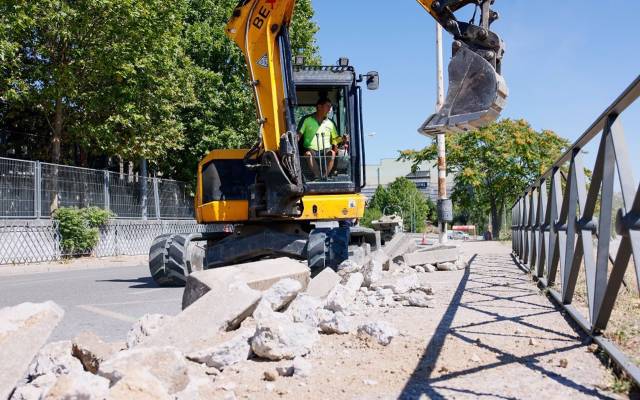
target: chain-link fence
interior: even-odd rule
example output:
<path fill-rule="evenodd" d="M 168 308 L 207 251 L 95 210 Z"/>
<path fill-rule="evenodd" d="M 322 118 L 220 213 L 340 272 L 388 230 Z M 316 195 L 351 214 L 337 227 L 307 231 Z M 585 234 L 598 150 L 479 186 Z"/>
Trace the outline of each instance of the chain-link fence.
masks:
<path fill-rule="evenodd" d="M 201 225 L 192 220 L 112 220 L 101 229 L 98 243 L 90 255 L 101 257 L 128 255 L 142 255 L 147 254 L 154 238 L 160 235 L 170 233 L 188 233 L 221 231 L 223 227 L 219 225 Z M 0 264 L 22 264 L 53 261 L 59 260 L 66 256 L 63 251 L 57 221 L 44 219 L 40 220 L 5 220 L 0 220 Z"/>
<path fill-rule="evenodd" d="M 49 218 L 54 210 L 61 207 L 83 207 L 94 206 L 110 210 L 119 218 L 136 219 L 194 219 L 193 199 L 184 182 L 151 177 L 146 178 L 136 174 L 119 173 L 115 172 L 4 158 L 0 158 L 0 218 Z"/>

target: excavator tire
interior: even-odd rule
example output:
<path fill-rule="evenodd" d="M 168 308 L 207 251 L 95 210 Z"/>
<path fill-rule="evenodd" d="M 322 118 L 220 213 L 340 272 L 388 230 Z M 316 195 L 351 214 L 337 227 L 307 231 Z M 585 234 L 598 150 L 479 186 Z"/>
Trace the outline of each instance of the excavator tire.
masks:
<path fill-rule="evenodd" d="M 326 245 L 327 236 L 325 232 L 313 232 L 309 236 L 307 244 L 307 255 L 309 268 L 313 271 L 319 271 L 325 268 L 327 264 L 326 256 L 327 252 Z"/>
<path fill-rule="evenodd" d="M 184 286 L 188 272 L 184 260 L 184 242 L 181 238 L 181 235 L 169 234 L 156 237 L 151 246 L 149 256 L 149 267 L 152 278 L 158 286 L 165 287 L 169 287 Z"/>

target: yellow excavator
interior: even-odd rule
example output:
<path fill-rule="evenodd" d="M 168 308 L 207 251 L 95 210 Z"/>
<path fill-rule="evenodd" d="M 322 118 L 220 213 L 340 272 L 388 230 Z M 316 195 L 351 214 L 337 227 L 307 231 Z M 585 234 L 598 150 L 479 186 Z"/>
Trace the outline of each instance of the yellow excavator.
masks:
<path fill-rule="evenodd" d="M 370 252 L 380 247 L 380 236 L 372 230 L 357 226 L 357 221 L 364 215 L 365 197 L 359 193 L 366 183 L 362 111 L 362 84 L 374 91 L 379 85 L 378 72 L 357 74 L 347 58 L 341 58 L 335 66 L 306 66 L 303 58 L 291 54 L 289 29 L 296 0 L 241 0 L 235 8 L 226 28 L 227 36 L 237 44 L 244 54 L 254 96 L 260 132 L 256 143 L 251 149 L 224 149 L 211 151 L 198 165 L 195 201 L 196 220 L 200 223 L 215 226 L 226 224 L 235 226 L 232 232 L 162 235 L 155 239 L 150 250 L 149 267 L 154 280 L 160 285 L 182 285 L 190 272 L 244 262 L 267 257 L 285 256 L 307 260 L 312 270 L 337 266 L 360 247 Z M 452 56 L 449 66 L 449 87 L 445 103 L 439 112 L 429 117 L 419 130 L 423 134 L 445 133 L 481 127 L 495 120 L 504 106 L 507 90 L 501 75 L 501 62 L 504 51 L 504 43 L 489 27 L 499 16 L 491 7 L 495 0 L 417 0 L 427 12 L 454 37 Z M 333 111 L 329 117 L 337 134 L 324 138 L 326 128 L 311 141 L 314 151 L 303 148 L 298 126 L 300 121 L 328 103 Z M 475 6 L 474 18 L 468 23 L 457 20 L 454 13 L 466 6 Z M 475 20 L 478 9 L 481 15 L 476 25 Z"/>

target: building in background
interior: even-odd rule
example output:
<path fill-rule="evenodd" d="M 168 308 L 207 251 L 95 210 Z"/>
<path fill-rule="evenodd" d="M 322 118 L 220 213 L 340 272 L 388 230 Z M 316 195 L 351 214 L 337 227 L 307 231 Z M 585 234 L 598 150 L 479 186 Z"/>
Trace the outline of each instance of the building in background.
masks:
<path fill-rule="evenodd" d="M 415 183 L 417 187 L 425 196 L 436 202 L 437 200 L 437 164 L 434 162 L 423 162 L 415 172 L 412 172 L 412 161 L 398 160 L 390 158 L 380 159 L 380 164 L 366 165 L 366 185 L 361 192 L 370 199 L 379 185 L 385 187 L 399 177 L 405 177 Z M 454 178 L 450 173 L 447 177 L 447 190 L 449 194 L 453 188 Z"/>

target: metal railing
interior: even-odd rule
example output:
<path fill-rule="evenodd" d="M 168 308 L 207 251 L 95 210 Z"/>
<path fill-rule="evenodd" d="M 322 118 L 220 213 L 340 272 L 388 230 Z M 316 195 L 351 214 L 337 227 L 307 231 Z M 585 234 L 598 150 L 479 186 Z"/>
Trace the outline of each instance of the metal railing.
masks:
<path fill-rule="evenodd" d="M 49 218 L 54 210 L 60 207 L 83 207 L 94 206 L 110 210 L 119 218 L 136 219 L 194 219 L 193 200 L 184 182 L 158 178 L 144 178 L 136 174 L 129 174 L 52 164 L 35 161 L 18 160 L 0 157 L 0 218 Z M 143 184 L 142 179 L 146 180 L 146 191 L 142 190 Z"/>
<path fill-rule="evenodd" d="M 636 383 L 640 385 L 640 369 L 611 342 L 603 336 L 613 310 L 627 267 L 634 265 L 636 278 L 640 288 L 640 190 L 633 178 L 624 133 L 619 117 L 640 95 L 640 75 L 560 158 L 525 191 L 512 207 L 512 241 L 513 251 L 523 265 L 528 268 L 537 280 L 580 326 Z M 582 153 L 583 148 L 600 134 L 600 140 L 597 156 L 590 180 L 586 179 Z M 573 303 L 579 272 L 583 266 L 586 283 L 588 316 L 584 316 Z M 615 211 L 613 204 L 616 169 L 620 187 L 623 206 Z M 615 212 L 615 230 L 622 238 L 616 252 L 611 237 L 613 212 Z"/>
<path fill-rule="evenodd" d="M 0 265 L 7 264 L 22 264 L 57 261 L 69 256 L 77 257 L 81 255 L 101 257 L 128 255 L 147 255 L 154 238 L 163 234 L 179 233 L 219 232 L 223 230 L 225 226 L 212 224 L 202 225 L 193 220 L 112 220 L 100 228 L 98 244 L 92 250 L 82 253 L 66 254 L 62 245 L 58 221 L 50 219 L 13 220 L 1 219 L 0 224 Z"/>

